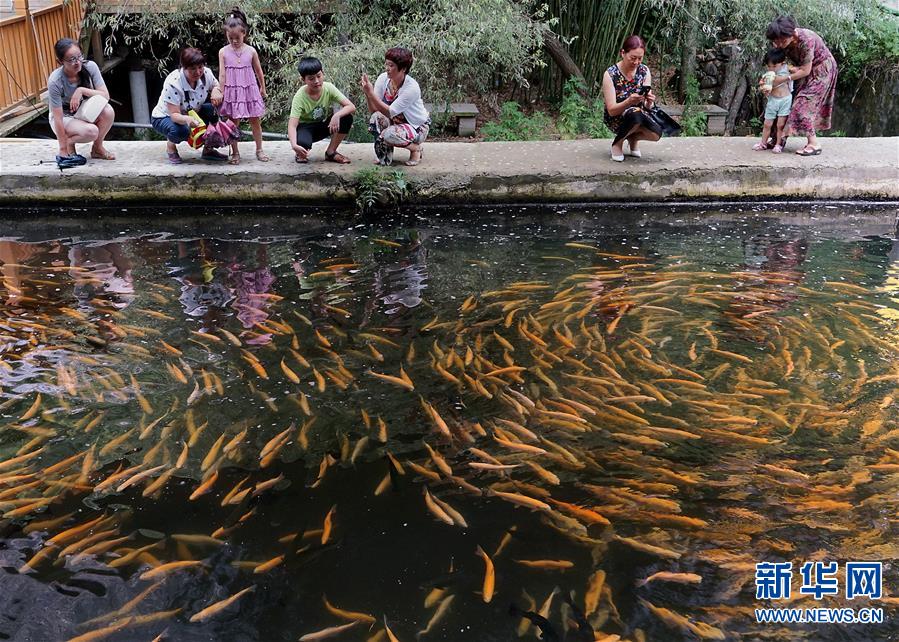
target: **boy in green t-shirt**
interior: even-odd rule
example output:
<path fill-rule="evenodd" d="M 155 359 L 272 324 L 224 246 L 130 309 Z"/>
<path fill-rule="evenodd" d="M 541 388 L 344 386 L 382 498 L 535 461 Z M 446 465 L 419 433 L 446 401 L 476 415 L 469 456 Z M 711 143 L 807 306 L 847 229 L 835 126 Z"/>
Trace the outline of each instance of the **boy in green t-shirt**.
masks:
<path fill-rule="evenodd" d="M 330 136 L 330 143 L 325 154 L 326 160 L 342 164 L 351 163 L 348 158 L 336 151 L 338 147 L 350 130 L 355 110 L 354 104 L 348 99 L 330 82 L 325 82 L 321 61 L 313 57 L 304 57 L 299 61 L 298 69 L 303 85 L 296 93 L 292 101 L 288 130 L 288 137 L 298 163 L 308 163 L 308 153 L 314 143 Z M 339 104 L 342 109 L 332 114 L 334 104 Z"/>

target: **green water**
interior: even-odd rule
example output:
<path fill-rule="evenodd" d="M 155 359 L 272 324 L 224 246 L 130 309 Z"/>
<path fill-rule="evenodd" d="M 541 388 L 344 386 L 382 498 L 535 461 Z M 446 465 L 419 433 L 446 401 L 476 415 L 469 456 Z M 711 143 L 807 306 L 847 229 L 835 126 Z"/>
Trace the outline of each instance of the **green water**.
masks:
<path fill-rule="evenodd" d="M 899 478 L 899 248 L 895 235 L 895 208 L 834 206 L 778 212 L 746 206 L 720 210 L 517 209 L 419 212 L 419 217 L 372 222 L 330 213 L 225 209 L 203 214 L 138 208 L 87 221 L 76 211 L 40 211 L 44 225 L 8 218 L 0 245 L 0 376 L 2 419 L 0 439 L 0 640 L 64 640 L 106 627 L 107 640 L 287 640 L 347 622 L 324 605 L 375 617 L 333 639 L 384 639 L 384 620 L 399 640 L 413 640 L 448 596 L 453 599 L 423 640 L 518 640 L 510 605 L 538 611 L 550 595 L 548 639 L 581 640 L 563 593 L 582 611 L 590 582 L 606 576 L 586 618 L 596 635 L 633 640 L 724 639 L 899 639 L 892 601 L 844 597 L 846 561 L 883 561 L 883 596 L 899 591 L 895 576 Z M 881 624 L 758 625 L 752 609 L 786 603 L 756 599 L 756 562 L 794 562 L 792 607 L 883 608 Z M 806 561 L 839 561 L 840 593 L 819 601 L 799 594 L 799 567 Z M 113 613 L 154 583 L 140 576 L 161 564 L 187 559 L 203 564 L 174 571 L 126 613 Z M 496 592 L 486 603 L 480 545 L 493 560 Z M 190 616 L 250 586 L 234 604 L 199 623 Z M 426 506 L 425 490 L 466 522 L 447 524 Z M 546 505 L 534 510 L 510 502 L 521 495 Z M 679 573 L 680 582 L 661 578 L 635 585 L 657 572 Z M 562 568 L 533 568 L 520 561 L 561 562 Z M 97 525 L 70 536 L 67 531 L 100 518 Z M 443 591 L 427 609 L 424 600 L 435 589 Z M 210 492 L 190 498 L 205 480 Z"/>

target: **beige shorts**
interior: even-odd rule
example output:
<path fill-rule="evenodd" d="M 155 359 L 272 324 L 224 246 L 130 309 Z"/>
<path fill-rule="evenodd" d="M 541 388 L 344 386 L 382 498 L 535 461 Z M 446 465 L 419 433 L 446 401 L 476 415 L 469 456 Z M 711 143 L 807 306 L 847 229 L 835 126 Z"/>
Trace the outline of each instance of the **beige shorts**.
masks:
<path fill-rule="evenodd" d="M 51 116 L 49 119 L 50 128 L 54 134 L 58 136 L 58 132 L 56 130 L 54 125 L 55 119 L 53 119 L 51 114 Z M 65 127 L 69 121 L 74 120 L 74 116 L 63 115 L 63 127 Z"/>

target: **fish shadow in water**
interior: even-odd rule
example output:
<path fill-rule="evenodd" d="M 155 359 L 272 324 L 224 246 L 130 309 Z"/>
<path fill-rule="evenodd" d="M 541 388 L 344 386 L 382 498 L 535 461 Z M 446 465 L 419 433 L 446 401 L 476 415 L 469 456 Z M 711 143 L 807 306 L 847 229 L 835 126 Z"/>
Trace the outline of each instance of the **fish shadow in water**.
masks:
<path fill-rule="evenodd" d="M 524 611 L 512 602 L 509 608 L 509 613 L 511 617 L 527 619 L 541 631 L 541 639 L 547 642 L 594 642 L 595 638 L 594 630 L 588 622 L 582 610 L 574 603 L 569 594 L 565 592 L 563 599 L 570 609 L 577 627 L 576 629 L 570 629 L 560 636 L 557 630 L 548 619 L 532 611 Z"/>

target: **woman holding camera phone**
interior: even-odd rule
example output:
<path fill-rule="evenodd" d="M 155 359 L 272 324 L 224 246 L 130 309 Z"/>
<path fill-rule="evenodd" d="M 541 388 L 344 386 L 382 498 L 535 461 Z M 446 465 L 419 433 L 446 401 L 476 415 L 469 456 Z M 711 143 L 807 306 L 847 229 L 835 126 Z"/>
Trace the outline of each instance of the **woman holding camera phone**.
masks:
<path fill-rule="evenodd" d="M 622 59 L 607 69 L 603 76 L 602 87 L 605 106 L 604 121 L 615 135 L 611 148 L 611 160 L 623 163 L 625 157 L 623 146 L 627 140 L 629 150 L 627 155 L 638 158 L 642 155 L 637 144 L 643 140 L 658 141 L 662 134 L 660 126 L 643 112 L 652 107 L 655 101 L 655 96 L 651 90 L 651 75 L 647 66 L 642 63 L 645 53 L 645 42 L 639 35 L 631 35 L 624 40 L 620 53 Z"/>

